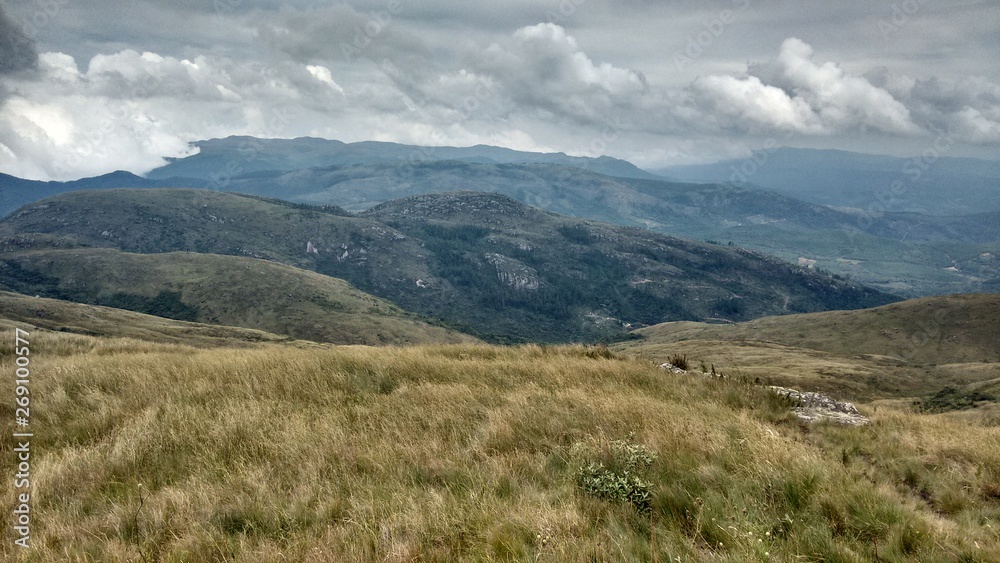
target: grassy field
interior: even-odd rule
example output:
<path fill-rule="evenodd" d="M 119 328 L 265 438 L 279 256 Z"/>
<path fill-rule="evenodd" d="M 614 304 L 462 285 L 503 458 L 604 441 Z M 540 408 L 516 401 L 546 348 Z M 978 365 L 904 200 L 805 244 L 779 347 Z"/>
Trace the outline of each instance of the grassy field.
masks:
<path fill-rule="evenodd" d="M 31 337 L 32 550 L 14 548 L 9 527 L 0 558 L 12 561 L 199 561 L 999 561 L 1000 544 L 1000 428 L 970 414 L 918 414 L 886 402 L 861 408 L 873 421 L 867 427 L 800 426 L 781 399 L 736 377 L 724 381 L 666 373 L 649 361 L 620 357 L 604 348 L 461 345 L 398 348 L 302 347 L 264 343 L 252 348 L 203 348 L 34 330 Z M 0 339 L 0 371 L 13 374 L 13 337 Z M 11 441 L 4 439 L 0 472 L 15 474 Z M 13 403 L 3 400 L 0 415 L 7 437 L 13 430 Z M 3 478 L 3 506 L 15 506 L 11 479 Z"/>

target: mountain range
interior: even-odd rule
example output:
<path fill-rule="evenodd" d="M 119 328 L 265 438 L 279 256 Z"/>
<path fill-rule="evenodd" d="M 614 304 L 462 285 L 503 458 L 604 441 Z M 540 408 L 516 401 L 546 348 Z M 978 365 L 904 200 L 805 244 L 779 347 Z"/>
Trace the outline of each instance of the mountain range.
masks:
<path fill-rule="evenodd" d="M 62 194 L 25 207 L 0 222 L 2 265 L 0 282 L 8 289 L 99 304 L 144 303 L 168 291 L 182 320 L 206 320 L 228 309 L 204 305 L 205 299 L 227 293 L 230 310 L 247 294 L 267 299 L 268 291 L 211 290 L 192 258 L 168 253 L 191 252 L 209 256 L 234 256 L 269 261 L 346 280 L 354 287 L 438 322 L 493 341 L 574 341 L 618 337 L 630 328 L 672 320 L 746 320 L 765 315 L 865 307 L 892 302 L 896 297 L 752 251 L 670 237 L 646 230 L 572 218 L 533 208 L 499 194 L 461 192 L 416 196 L 384 203 L 356 216 L 334 206 L 316 207 L 225 192 L 154 188 L 85 191 Z M 243 277 L 263 268 L 217 257 L 199 267 L 214 274 L 216 282 L 244 285 Z M 132 272 L 140 262 L 149 273 L 139 281 L 97 276 L 102 271 Z M 80 275 L 88 260 L 107 261 L 90 276 Z M 80 247 L 115 249 L 118 253 L 95 253 Z M 304 293 L 318 299 L 321 292 L 314 286 Z M 249 327 L 274 331 L 276 326 L 257 324 Z M 285 291 L 279 283 L 274 289 L 278 296 Z M 275 271 L 263 277 L 277 279 Z"/>
<path fill-rule="evenodd" d="M 989 160 L 948 157 L 948 145 L 929 146 L 922 154 L 907 158 L 839 151 L 780 147 L 758 150 L 745 159 L 723 161 L 711 164 L 668 167 L 655 171 L 682 181 L 705 183 L 729 183 L 742 186 L 763 186 L 783 194 L 817 204 L 868 211 L 874 214 L 889 212 L 906 212 L 930 215 L 951 216 L 973 214 L 984 211 L 1000 211 L 1000 160 Z"/>
<path fill-rule="evenodd" d="M 430 148 L 382 143 L 344 143 L 317 139 L 269 140 L 235 137 L 201 142 L 199 154 L 174 161 L 142 178 L 124 173 L 66 183 L 42 183 L 0 177 L 0 208 L 7 212 L 48 195 L 82 189 L 130 187 L 187 187 L 220 189 L 314 205 L 333 205 L 358 213 L 387 201 L 417 195 L 455 191 L 500 193 L 527 204 L 564 215 L 636 227 L 673 236 L 740 246 L 837 274 L 906 297 L 952 293 L 1000 290 L 1000 205 L 992 198 L 1000 189 L 993 185 L 995 163 L 939 158 L 919 183 L 905 183 L 903 191 L 881 193 L 868 190 L 883 184 L 888 187 L 909 161 L 832 151 L 777 149 L 762 153 L 754 181 L 731 185 L 725 177 L 696 176 L 716 183 L 675 182 L 640 170 L 624 161 L 607 158 L 592 159 L 518 152 L 490 147 Z M 898 204 L 895 210 L 868 205 L 890 196 L 900 201 L 902 195 L 935 213 L 920 212 Z M 756 184 L 787 168 L 800 171 L 787 173 L 766 188 Z M 664 170 L 673 177 L 696 178 L 692 168 Z M 945 171 L 955 171 L 950 184 L 943 183 Z M 727 170 L 724 163 L 705 170 Z M 964 213 L 956 215 L 941 214 L 941 210 Z"/>

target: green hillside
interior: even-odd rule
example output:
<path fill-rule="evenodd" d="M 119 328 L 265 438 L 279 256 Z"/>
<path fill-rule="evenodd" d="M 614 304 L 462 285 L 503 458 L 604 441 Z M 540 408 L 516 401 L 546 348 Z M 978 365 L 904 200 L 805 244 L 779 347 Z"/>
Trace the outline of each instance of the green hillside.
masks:
<path fill-rule="evenodd" d="M 654 324 L 667 320 L 748 319 L 768 315 L 872 306 L 892 302 L 895 297 L 782 262 L 756 252 L 682 240 L 639 229 L 584 221 L 541 211 L 500 195 L 466 192 L 421 196 L 386 203 L 354 217 L 337 208 L 317 208 L 221 192 L 169 189 L 81 191 L 57 196 L 22 209 L 0 222 L 5 248 L 13 252 L 52 243 L 105 247 L 140 253 L 183 251 L 263 258 L 346 280 L 361 290 L 389 300 L 410 311 L 440 319 L 490 340 L 562 342 L 620 337 L 631 327 Z"/>
<path fill-rule="evenodd" d="M 629 226 L 638 226 L 674 236 L 734 243 L 795 262 L 802 258 L 818 267 L 888 291 L 908 296 L 997 290 L 1000 285 L 1000 238 L 996 213 L 973 213 L 979 206 L 955 216 L 938 216 L 936 208 L 929 213 L 864 213 L 876 189 L 865 191 L 862 208 L 830 207 L 759 187 L 722 185 L 723 179 L 706 184 L 674 182 L 661 179 L 621 177 L 592 168 L 542 164 L 441 161 L 406 163 L 397 162 L 353 162 L 298 170 L 249 173 L 229 180 L 226 189 L 313 204 L 333 204 L 359 211 L 390 200 L 422 194 L 469 190 L 501 193 L 528 204 L 561 214 Z M 977 202 L 977 195 L 966 191 L 964 201 Z M 936 200 L 938 195 L 922 193 L 921 198 Z"/>
<path fill-rule="evenodd" d="M 200 347 L 245 347 L 268 342 L 287 342 L 290 337 L 252 329 L 180 321 L 114 308 L 81 304 L 67 301 L 0 291 L 0 329 L 7 331 L 19 327 L 30 332 L 39 329 L 55 332 L 112 338 L 124 338 Z M 94 343 L 99 341 L 82 339 L 78 342 Z"/>
<path fill-rule="evenodd" d="M 259 259 L 193 253 L 133 254 L 110 249 L 75 248 L 62 250 L 36 250 L 0 254 L 0 287 L 17 292 L 136 311 L 179 320 L 258 329 L 306 340 L 347 344 L 388 344 L 468 342 L 472 338 L 443 328 L 431 326 L 385 301 L 359 291 L 345 281 Z"/>

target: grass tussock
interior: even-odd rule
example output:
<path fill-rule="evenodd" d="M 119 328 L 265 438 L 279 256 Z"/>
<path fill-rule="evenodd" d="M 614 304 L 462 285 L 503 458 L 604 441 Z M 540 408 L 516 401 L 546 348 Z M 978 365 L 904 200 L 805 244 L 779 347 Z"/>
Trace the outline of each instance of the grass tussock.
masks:
<path fill-rule="evenodd" d="M 33 341 L 33 550 L 19 551 L 6 541 L 0 549 L 5 560 L 55 561 L 876 561 L 996 561 L 1000 548 L 1000 430 L 961 418 L 878 408 L 868 428 L 801 427 L 788 414 L 788 405 L 760 388 L 734 381 L 672 375 L 647 362 L 624 359 L 605 349 L 528 346 L 512 348 L 466 345 L 379 349 L 363 347 L 313 348 L 206 349 L 45 333 Z M 14 474 L 9 441 L 3 441 L 2 472 Z M 13 506 L 11 481 L 4 479 L 3 503 Z M 11 407 L 4 405 L 0 418 L 10 433 Z M 0 369 L 12 367 L 9 350 L 4 348 Z"/>

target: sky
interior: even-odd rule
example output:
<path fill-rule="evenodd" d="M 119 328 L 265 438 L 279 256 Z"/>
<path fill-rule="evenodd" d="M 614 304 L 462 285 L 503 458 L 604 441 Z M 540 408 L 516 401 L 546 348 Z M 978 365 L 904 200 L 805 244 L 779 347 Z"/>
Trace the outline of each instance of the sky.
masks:
<path fill-rule="evenodd" d="M 1000 0 L 664 0 L 512 0 L 478 3 L 461 0 L 360 0 L 348 2 L 237 0 L 0 0 L 0 172 L 26 178 L 67 180 L 123 170 L 140 174 L 196 151 L 193 141 L 237 135 L 282 138 L 313 136 L 350 142 L 374 140 L 423 145 L 497 145 L 521 150 L 621 157 L 648 169 L 745 157 L 761 147 L 789 146 L 913 156 L 945 146 L 949 155 L 1000 159 Z"/>

